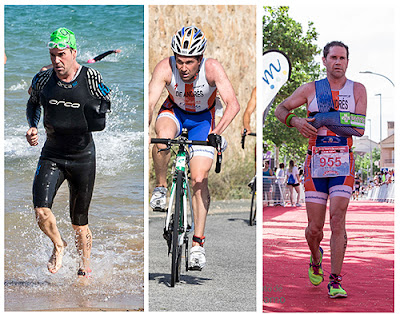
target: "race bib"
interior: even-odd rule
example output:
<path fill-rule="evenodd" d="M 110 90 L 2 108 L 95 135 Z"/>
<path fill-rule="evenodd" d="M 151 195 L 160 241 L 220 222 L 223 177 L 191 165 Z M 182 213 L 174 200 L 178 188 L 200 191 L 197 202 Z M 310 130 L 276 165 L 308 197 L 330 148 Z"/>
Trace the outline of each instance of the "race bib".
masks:
<path fill-rule="evenodd" d="M 311 174 L 312 178 L 334 177 L 341 176 L 348 176 L 350 173 L 350 163 L 349 146 L 338 146 L 320 147 L 312 146 Z"/>

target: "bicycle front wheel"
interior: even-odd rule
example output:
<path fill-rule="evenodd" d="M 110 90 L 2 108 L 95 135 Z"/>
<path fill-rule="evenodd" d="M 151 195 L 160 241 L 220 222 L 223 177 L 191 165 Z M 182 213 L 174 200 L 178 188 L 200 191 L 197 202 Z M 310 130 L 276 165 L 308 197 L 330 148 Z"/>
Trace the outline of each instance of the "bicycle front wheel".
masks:
<path fill-rule="evenodd" d="M 176 181 L 176 188 L 174 216 L 173 220 L 172 241 L 172 253 L 171 276 L 171 287 L 174 287 L 176 282 L 179 282 L 180 278 L 181 261 L 182 251 L 182 247 L 179 242 L 179 234 L 181 226 L 183 222 L 181 218 L 182 218 L 183 196 L 184 191 L 183 186 L 183 171 L 178 171 Z"/>
<path fill-rule="evenodd" d="M 252 196 L 251 203 L 250 214 L 249 225 L 252 226 L 255 224 L 256 218 L 256 184 L 256 180 L 254 180 L 254 183 L 252 187 Z"/>

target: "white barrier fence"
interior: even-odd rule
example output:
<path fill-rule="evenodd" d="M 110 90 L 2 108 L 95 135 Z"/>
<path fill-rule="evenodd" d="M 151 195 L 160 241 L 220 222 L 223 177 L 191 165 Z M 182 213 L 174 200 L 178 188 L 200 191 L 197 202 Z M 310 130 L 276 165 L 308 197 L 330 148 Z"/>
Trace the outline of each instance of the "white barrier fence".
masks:
<path fill-rule="evenodd" d="M 367 192 L 367 199 L 380 202 L 387 202 L 394 203 L 395 187 L 395 183 L 392 183 L 388 184 L 384 184 L 380 186 L 376 186 L 371 189 Z"/>
<path fill-rule="evenodd" d="M 290 197 L 289 187 L 284 183 L 283 184 L 274 176 L 263 176 L 263 202 L 265 206 L 284 205 L 291 204 Z M 300 203 L 304 203 L 305 201 L 304 188 L 302 184 L 300 184 Z M 297 199 L 297 194 L 294 188 L 293 191 L 293 200 L 295 204 Z"/>
<path fill-rule="evenodd" d="M 265 206 L 284 205 L 291 204 L 290 198 L 290 194 L 288 186 L 284 183 L 282 184 L 276 177 L 272 176 L 263 176 L 263 202 Z M 394 203 L 395 187 L 395 182 L 388 184 L 383 184 L 383 185 L 374 187 L 366 192 L 366 199 L 379 202 L 385 202 Z M 304 188 L 302 184 L 300 184 L 300 204 L 305 202 Z M 293 190 L 293 198 L 295 203 L 297 198 L 297 194 L 294 188 Z"/>

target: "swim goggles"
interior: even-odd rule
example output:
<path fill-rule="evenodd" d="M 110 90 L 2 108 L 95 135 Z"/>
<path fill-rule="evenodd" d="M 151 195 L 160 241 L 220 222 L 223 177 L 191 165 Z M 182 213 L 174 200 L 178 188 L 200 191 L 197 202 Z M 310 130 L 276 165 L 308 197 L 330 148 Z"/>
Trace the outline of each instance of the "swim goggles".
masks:
<path fill-rule="evenodd" d="M 47 48 L 51 49 L 56 48 L 63 49 L 70 48 L 69 44 L 68 44 L 65 42 L 56 42 L 50 41 L 49 43 L 48 41 Z"/>

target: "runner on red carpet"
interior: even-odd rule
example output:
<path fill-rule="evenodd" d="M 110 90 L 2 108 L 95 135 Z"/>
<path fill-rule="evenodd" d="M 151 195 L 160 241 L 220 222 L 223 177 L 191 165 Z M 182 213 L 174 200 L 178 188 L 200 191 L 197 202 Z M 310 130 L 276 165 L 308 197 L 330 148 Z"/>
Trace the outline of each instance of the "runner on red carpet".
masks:
<path fill-rule="evenodd" d="M 365 126 L 365 116 L 367 108 L 367 96 L 365 87 L 361 84 L 347 79 L 345 74 L 347 69 L 349 51 L 347 46 L 341 42 L 334 41 L 327 44 L 324 48 L 322 60 L 327 72 L 327 78 L 302 85 L 289 97 L 276 107 L 275 116 L 289 127 L 295 127 L 305 137 L 309 138 L 308 152 L 304 168 L 304 180 L 306 207 L 308 219 L 308 225 L 305 232 L 306 237 L 311 253 L 309 271 L 309 278 L 312 284 L 318 285 L 324 280 L 322 265 L 323 250 L 320 246 L 323 236 L 323 230 L 328 196 L 330 200 L 330 226 L 332 233 L 330 241 L 331 261 L 331 273 L 329 277 L 328 291 L 330 298 L 347 297 L 347 293 L 341 286 L 341 273 L 347 242 L 347 236 L 345 227 L 346 213 L 354 182 L 354 159 L 352 151 L 352 136 L 363 136 Z M 290 111 L 307 103 L 308 118 L 300 118 Z"/>

